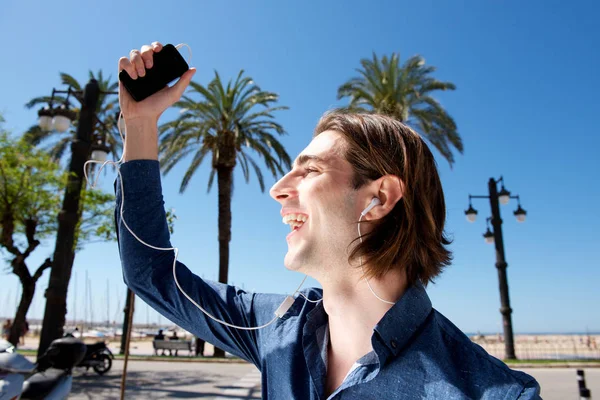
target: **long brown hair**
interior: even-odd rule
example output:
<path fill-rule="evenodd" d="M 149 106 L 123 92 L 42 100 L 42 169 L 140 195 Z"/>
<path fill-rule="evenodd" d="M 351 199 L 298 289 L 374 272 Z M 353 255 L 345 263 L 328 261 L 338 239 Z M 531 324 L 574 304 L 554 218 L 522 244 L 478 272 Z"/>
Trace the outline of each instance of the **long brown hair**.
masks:
<path fill-rule="evenodd" d="M 362 255 L 366 265 L 365 276 L 379 278 L 394 268 L 405 268 L 409 286 L 420 280 L 425 286 L 442 272 L 443 268 L 451 263 L 452 253 L 445 247 L 451 243 L 444 233 L 445 218 L 446 214 L 444 196 L 435 160 L 429 148 L 421 137 L 409 127 L 394 119 L 383 115 L 350 113 L 342 110 L 335 110 L 324 114 L 315 129 L 314 137 L 327 130 L 338 131 L 345 139 L 346 147 L 343 154 L 354 170 L 353 186 L 356 190 L 369 181 L 377 179 L 384 175 L 396 175 L 403 183 L 403 196 L 391 212 L 378 221 L 370 233 L 363 236 L 363 243 L 356 246 L 349 256 L 349 262 Z"/>

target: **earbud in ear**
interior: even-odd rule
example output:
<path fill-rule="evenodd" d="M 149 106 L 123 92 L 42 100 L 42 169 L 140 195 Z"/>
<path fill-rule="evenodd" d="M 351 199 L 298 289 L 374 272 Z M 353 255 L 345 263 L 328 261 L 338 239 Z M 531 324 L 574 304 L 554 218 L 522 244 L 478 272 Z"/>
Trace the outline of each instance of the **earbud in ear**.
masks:
<path fill-rule="evenodd" d="M 381 201 L 376 197 L 374 197 L 371 201 L 369 205 L 361 212 L 361 216 L 363 216 L 363 217 L 374 207 L 381 204 Z"/>

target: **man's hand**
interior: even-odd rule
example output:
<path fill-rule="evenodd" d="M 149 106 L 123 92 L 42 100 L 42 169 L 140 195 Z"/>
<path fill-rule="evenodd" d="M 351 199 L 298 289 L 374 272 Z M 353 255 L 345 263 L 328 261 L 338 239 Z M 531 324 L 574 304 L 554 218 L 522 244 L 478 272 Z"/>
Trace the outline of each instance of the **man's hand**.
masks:
<path fill-rule="evenodd" d="M 135 101 L 120 81 L 119 84 L 119 102 L 126 126 L 125 161 L 136 159 L 158 159 L 157 126 L 158 120 L 162 113 L 180 99 L 195 73 L 196 68 L 191 68 L 183 74 L 177 83 L 171 87 L 167 87 L 140 102 Z M 152 68 L 154 54 L 162 51 L 162 44 L 155 42 L 150 45 L 145 45 L 139 50 L 135 49 L 131 51 L 129 57 L 123 57 L 119 59 L 119 71 L 125 70 L 133 80 L 145 76 L 146 70 Z"/>
<path fill-rule="evenodd" d="M 161 114 L 169 107 L 179 100 L 187 87 L 196 71 L 195 68 L 190 68 L 180 79 L 176 84 L 171 87 L 167 87 L 144 100 L 140 102 L 135 102 L 120 81 L 119 98 L 121 110 L 126 120 L 130 120 L 138 118 L 148 118 L 157 121 Z M 144 77 L 147 69 L 153 68 L 153 54 L 162 51 L 162 44 L 155 42 L 150 45 L 143 45 L 140 50 L 135 49 L 131 51 L 129 57 L 123 57 L 119 59 L 119 71 L 124 70 L 135 80 L 139 77 Z"/>

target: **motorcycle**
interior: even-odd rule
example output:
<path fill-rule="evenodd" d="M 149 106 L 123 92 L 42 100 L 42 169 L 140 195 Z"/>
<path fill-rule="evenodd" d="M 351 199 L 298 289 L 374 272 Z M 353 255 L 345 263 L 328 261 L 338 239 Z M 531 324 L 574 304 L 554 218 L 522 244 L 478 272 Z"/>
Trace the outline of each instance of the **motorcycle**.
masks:
<path fill-rule="evenodd" d="M 72 388 L 72 368 L 82 360 L 86 352 L 86 344 L 74 338 L 61 338 L 52 342 L 44 354 L 34 364 L 22 355 L 15 352 L 15 348 L 9 343 L 5 341 L 0 341 L 0 400 L 32 399 L 41 400 L 62 400 L 67 398 Z"/>
<path fill-rule="evenodd" d="M 104 341 L 100 341 L 93 344 L 88 344 L 87 347 L 86 353 L 83 359 L 76 367 L 85 367 L 87 372 L 91 366 L 92 369 L 101 376 L 110 370 L 112 366 L 112 360 L 114 360 L 114 356 Z M 66 337 L 74 337 L 73 331 L 64 335 Z"/>
<path fill-rule="evenodd" d="M 111 369 L 114 356 L 108 347 L 107 347 L 105 342 L 98 342 L 94 344 L 88 344 L 87 347 L 86 353 L 82 361 L 75 366 L 78 367 L 85 367 L 87 372 L 91 366 L 94 371 L 100 375 L 103 375 Z"/>

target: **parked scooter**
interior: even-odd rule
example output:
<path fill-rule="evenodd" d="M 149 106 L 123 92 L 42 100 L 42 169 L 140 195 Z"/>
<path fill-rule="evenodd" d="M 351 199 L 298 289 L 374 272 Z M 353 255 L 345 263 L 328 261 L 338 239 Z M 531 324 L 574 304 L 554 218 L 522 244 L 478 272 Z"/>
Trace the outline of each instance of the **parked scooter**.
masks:
<path fill-rule="evenodd" d="M 62 400 L 67 398 L 71 390 L 72 384 L 72 368 L 82 360 L 86 352 L 86 344 L 74 338 L 61 338 L 52 342 L 44 354 L 38 359 L 37 363 L 32 363 L 22 355 L 15 352 L 15 348 L 9 343 L 1 340 L 0 347 L 0 400 L 30 399 L 43 400 Z"/>
<path fill-rule="evenodd" d="M 114 356 L 104 341 L 99 341 L 95 343 L 87 345 L 86 353 L 82 361 L 75 366 L 78 367 L 85 367 L 87 372 L 91 366 L 92 369 L 101 376 L 111 369 Z M 66 337 L 74 337 L 73 331 L 64 335 Z"/>
<path fill-rule="evenodd" d="M 93 344 L 88 344 L 86 353 L 82 361 L 75 366 L 78 367 L 85 367 L 87 372 L 91 366 L 94 371 L 100 375 L 103 375 L 111 369 L 114 356 L 110 350 L 104 341 Z"/>

